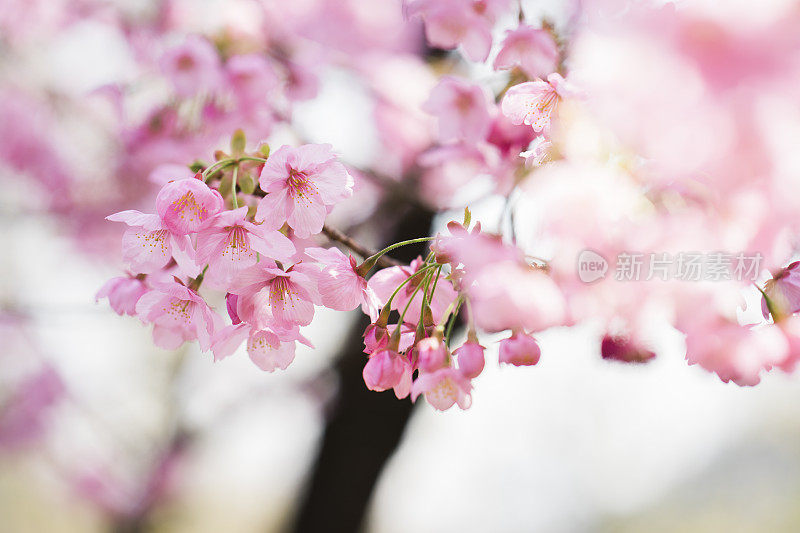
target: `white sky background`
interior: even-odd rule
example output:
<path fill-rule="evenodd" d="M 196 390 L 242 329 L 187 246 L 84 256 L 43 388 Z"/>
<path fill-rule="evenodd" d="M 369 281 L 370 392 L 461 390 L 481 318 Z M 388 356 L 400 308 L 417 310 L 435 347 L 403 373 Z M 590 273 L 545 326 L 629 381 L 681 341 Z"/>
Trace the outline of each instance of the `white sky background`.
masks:
<path fill-rule="evenodd" d="M 782 512 L 780 494 L 799 494 L 798 432 L 800 389 L 797 378 L 773 371 L 755 389 L 723 384 L 716 377 L 684 362 L 681 339 L 667 331 L 659 341 L 665 350 L 655 362 L 639 367 L 604 362 L 589 346 L 589 328 L 550 331 L 541 336 L 543 357 L 533 368 L 498 368 L 495 351 L 488 353 L 486 372 L 476 380 L 471 410 L 437 413 L 424 404 L 416 409 L 400 449 L 383 476 L 372 507 L 369 530 L 381 533 L 517 531 L 569 532 L 601 530 L 611 521 L 666 506 L 675 516 L 697 515 L 696 507 L 714 509 L 720 504 L 746 526 L 747 519 Z M 135 465 L 121 470 L 129 475 L 146 460 L 153 438 L 158 437 L 167 400 L 160 378 L 173 355 L 152 347 L 148 331 L 134 319 L 117 317 L 103 304 L 95 307 L 92 296 L 106 278 L 117 274 L 76 253 L 53 223 L 39 217 L 4 217 L 6 228 L 0 235 L 0 300 L 17 302 L 31 311 L 42 348 L 65 375 L 71 392 L 122 439 L 114 440 L 74 404 L 65 407 L 57 426 L 58 443 L 45 453 L 56 460 Z M 208 429 L 182 472 L 183 489 L 171 511 L 168 531 L 262 531 L 264 522 L 277 526 L 288 511 L 301 484 L 321 427 L 320 403 L 301 386 L 324 369 L 346 328 L 341 314 L 321 310 L 308 335 L 319 349 L 301 349 L 288 372 L 264 375 L 241 352 L 217 365 L 191 347 L 187 352 L 189 371 L 180 383 L 178 401 L 194 426 Z M 353 163 L 368 160 L 374 147 L 363 94 L 340 72 L 326 76 L 320 99 L 298 110 L 301 127 L 316 141 L 330 142 Z M 94 83 L 118 78 L 125 61 L 118 46 L 95 46 L 107 41 L 102 29 L 78 26 L 51 60 L 57 66 L 68 65 L 71 76 L 57 76 L 77 92 Z M 8 479 L 18 468 L 8 457 L 0 461 L 0 514 L 7 511 L 17 495 Z M 491 228 L 503 203 L 492 198 L 473 210 Z M 228 416 L 225 409 L 246 391 L 254 398 Z M 324 376 L 312 385 L 323 398 L 332 388 Z M 60 500 L 44 493 L 37 493 L 44 509 Z M 5 213 L 16 209 L 13 194 L 0 204 Z M 90 51 L 93 61 L 78 61 Z M 730 496 L 730 485 L 742 492 Z M 125 446 L 134 452 L 119 456 Z"/>

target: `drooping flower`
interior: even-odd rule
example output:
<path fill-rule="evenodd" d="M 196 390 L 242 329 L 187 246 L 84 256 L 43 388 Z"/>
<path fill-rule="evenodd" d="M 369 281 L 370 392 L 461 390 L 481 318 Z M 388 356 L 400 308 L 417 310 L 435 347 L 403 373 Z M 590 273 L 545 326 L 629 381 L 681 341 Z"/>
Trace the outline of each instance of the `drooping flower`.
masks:
<path fill-rule="evenodd" d="M 420 394 L 424 395 L 429 404 L 437 410 L 444 411 L 456 404 L 462 409 L 468 409 L 471 404 L 471 383 L 462 373 L 451 367 L 445 367 L 430 373 L 421 373 L 413 383 L 411 387 L 411 397 L 414 402 Z"/>
<path fill-rule="evenodd" d="M 291 241 L 278 231 L 254 224 L 246 220 L 248 208 L 242 207 L 235 210 L 222 211 L 209 220 L 198 233 L 196 259 L 199 264 L 209 264 L 208 279 L 223 283 L 229 282 L 235 273 L 258 262 L 258 254 L 265 258 L 282 261 L 290 259 L 295 253 L 295 248 Z"/>
<path fill-rule="evenodd" d="M 373 323 L 365 329 L 364 340 L 365 347 L 364 352 L 367 354 L 371 354 L 382 348 L 387 347 L 391 335 L 397 326 L 395 325 L 390 325 L 384 329 L 377 326 Z M 415 328 L 405 323 L 400 326 L 401 328 L 398 350 L 400 353 L 404 353 L 414 345 L 415 332 Z"/>
<path fill-rule="evenodd" d="M 234 279 L 230 288 L 230 292 L 237 295 L 237 315 L 244 321 L 260 329 L 292 330 L 296 325 L 302 326 L 307 325 L 312 321 L 314 314 L 314 304 L 321 301 L 316 282 L 309 273 L 305 272 L 302 264 L 295 265 L 284 271 L 271 262 L 264 260 L 239 272 Z"/>
<path fill-rule="evenodd" d="M 774 322 L 779 322 L 784 318 L 800 311 L 800 261 L 796 261 L 774 274 L 773 278 L 766 282 L 762 296 L 762 312 L 765 319 L 769 318 L 772 313 Z"/>
<path fill-rule="evenodd" d="M 438 118 L 439 132 L 439 141 L 446 142 L 462 140 L 472 143 L 484 140 L 489 132 L 492 121 L 490 110 L 490 103 L 487 95 L 481 86 L 453 76 L 445 76 L 431 92 L 427 101 L 423 104 L 422 109 L 428 113 Z"/>
<path fill-rule="evenodd" d="M 288 330 L 279 330 L 259 329 L 244 323 L 239 323 L 224 328 L 216 333 L 212 341 L 212 349 L 215 361 L 219 361 L 233 354 L 242 343 L 247 339 L 247 352 L 252 362 L 261 369 L 267 372 L 272 372 L 278 369 L 285 370 L 294 359 L 296 348 L 296 340 L 312 348 L 311 343 L 299 332 L 299 328 L 295 327 Z"/>
<path fill-rule="evenodd" d="M 188 235 L 175 234 L 169 229 L 158 215 L 146 214 L 133 210 L 127 210 L 106 217 L 107 220 L 126 223 L 129 227 L 124 233 L 122 239 L 122 247 L 123 259 L 129 266 L 133 272 L 149 274 L 158 271 L 169 263 L 170 259 L 174 258 L 183 273 L 189 276 L 196 276 L 200 271 L 194 260 L 194 250 Z"/>
<path fill-rule="evenodd" d="M 286 222 L 299 238 L 303 238 L 319 233 L 322 229 L 329 207 L 350 196 L 353 190 L 353 179 L 344 166 L 336 160 L 329 144 L 309 144 L 296 148 L 283 146 L 269 157 L 262 170 L 260 178 L 260 187 L 268 195 L 259 202 L 256 217 L 257 221 L 262 219 L 267 228 L 278 229 Z"/>
<path fill-rule="evenodd" d="M 400 386 L 401 391 L 403 389 L 402 384 L 407 372 L 410 378 L 410 366 L 407 360 L 395 351 L 383 348 L 370 355 L 369 359 L 365 365 L 362 373 L 366 386 L 371 390 L 379 392 L 394 388 Z"/>
<path fill-rule="evenodd" d="M 558 61 L 559 54 L 558 47 L 551 33 L 545 29 L 538 29 L 528 25 L 522 24 L 516 29 L 508 31 L 502 46 L 495 59 L 494 66 L 496 70 L 512 68 L 518 66 L 531 78 L 543 77 L 555 71 Z"/>
<path fill-rule="evenodd" d="M 223 199 L 219 192 L 207 186 L 202 180 L 195 178 L 186 178 L 167 183 L 159 192 L 156 199 L 156 211 L 168 230 L 177 235 L 184 235 L 197 232 L 206 220 L 217 214 L 223 207 Z"/>
<path fill-rule="evenodd" d="M 540 79 L 530 82 L 521 83 L 510 88 L 504 96 L 501 105 L 502 112 L 515 124 L 524 124 L 532 126 L 533 130 L 537 132 L 548 130 L 553 116 L 556 114 L 559 101 L 564 98 L 574 95 L 575 91 L 571 88 L 560 74 L 553 73 L 548 76 L 546 82 Z"/>
<path fill-rule="evenodd" d="M 427 337 L 418 341 L 415 347 L 415 351 L 417 356 L 417 368 L 423 372 L 433 372 L 445 366 L 448 358 L 447 347 L 441 339 L 434 337 Z"/>
<path fill-rule="evenodd" d="M 537 364 L 540 358 L 541 352 L 540 348 L 536 340 L 532 336 L 519 332 L 515 332 L 512 336 L 500 342 L 499 353 L 499 361 L 502 363 L 511 364 L 517 366 L 529 366 Z"/>
<path fill-rule="evenodd" d="M 152 289 L 140 298 L 136 306 L 136 312 L 142 321 L 153 324 L 153 338 L 156 345 L 165 349 L 178 349 L 184 342 L 197 339 L 202 351 L 210 350 L 212 337 L 221 323 L 221 319 L 197 292 L 175 281 L 167 283 L 157 282 Z"/>
<path fill-rule="evenodd" d="M 322 271 L 318 279 L 318 285 L 323 305 L 331 309 L 342 311 L 348 311 L 360 306 L 363 312 L 375 319 L 380 305 L 372 289 L 368 287 L 367 281 L 356 271 L 357 266 L 355 258 L 351 255 L 346 257 L 337 247 L 327 249 L 314 247 L 305 249 L 305 254 L 319 263 L 322 267 Z"/>
<path fill-rule="evenodd" d="M 476 340 L 469 340 L 461 346 L 453 351 L 453 354 L 456 358 L 459 371 L 467 378 L 472 379 L 481 374 L 485 365 L 485 356 L 484 354 L 485 348 L 479 344 Z"/>
<path fill-rule="evenodd" d="M 146 293 L 148 289 L 144 282 L 139 277 L 129 276 L 121 276 L 110 279 L 100 288 L 95 297 L 97 302 L 103 298 L 108 298 L 110 306 L 117 314 L 122 315 L 126 314 L 132 316 L 136 315 L 136 304 L 142 295 Z"/>

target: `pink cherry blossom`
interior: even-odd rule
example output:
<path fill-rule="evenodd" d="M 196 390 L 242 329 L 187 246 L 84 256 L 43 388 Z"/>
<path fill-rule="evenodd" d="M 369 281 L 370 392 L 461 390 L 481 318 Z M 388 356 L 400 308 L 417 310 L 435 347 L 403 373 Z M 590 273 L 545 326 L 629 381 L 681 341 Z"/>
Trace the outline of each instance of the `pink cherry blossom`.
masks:
<path fill-rule="evenodd" d="M 443 367 L 447 364 L 448 357 L 447 348 L 445 344 L 442 340 L 435 337 L 428 337 L 421 340 L 416 344 L 415 349 L 417 356 L 417 368 L 423 372 L 433 372 Z"/>
<path fill-rule="evenodd" d="M 177 94 L 183 97 L 190 97 L 200 92 L 212 92 L 218 89 L 221 79 L 221 70 L 219 56 L 217 52 L 209 41 L 203 38 L 191 35 L 184 43 L 165 52 L 160 61 L 161 69 L 172 83 Z"/>
<path fill-rule="evenodd" d="M 371 355 L 364 367 L 362 374 L 367 388 L 379 392 L 394 388 L 403 384 L 406 373 L 410 374 L 410 365 L 401 355 L 394 351 L 387 349 L 380 349 Z"/>
<path fill-rule="evenodd" d="M 326 144 L 318 145 L 310 144 L 295 148 L 283 146 L 269 157 L 262 170 L 260 178 L 260 187 L 267 195 L 258 205 L 256 220 L 262 220 L 267 227 L 278 230 L 286 222 L 301 239 L 321 232 L 329 207 L 350 196 L 353 190 L 353 179 L 342 164 L 336 161 L 330 145 Z"/>
<path fill-rule="evenodd" d="M 507 261 L 488 265 L 480 270 L 469 290 L 476 326 L 487 331 L 498 332 L 507 329 L 524 329 L 536 331 L 563 324 L 566 317 L 566 308 L 564 298 L 559 289 L 551 278 L 539 269 L 514 261 Z"/>
<path fill-rule="evenodd" d="M 543 77 L 553 72 L 556 68 L 559 56 L 558 47 L 551 33 L 545 29 L 538 29 L 531 26 L 522 24 L 516 29 L 508 31 L 502 46 L 495 59 L 494 64 L 494 69 L 509 69 L 518 66 L 530 77 Z"/>
<path fill-rule="evenodd" d="M 194 252 L 189 236 L 172 233 L 158 215 L 146 214 L 133 210 L 127 210 L 106 217 L 107 220 L 126 223 L 129 227 L 124 233 L 122 239 L 123 260 L 127 263 L 133 272 L 149 274 L 159 270 L 168 264 L 173 257 L 184 274 L 195 277 L 200 271 L 194 260 Z"/>
<path fill-rule="evenodd" d="M 409 16 L 419 14 L 425 22 L 426 37 L 431 45 L 441 48 L 451 49 L 461 45 L 467 57 L 475 61 L 484 61 L 489 53 L 492 41 L 491 30 L 496 17 L 509 6 L 508 0 L 417 0 L 406 3 Z"/>
<path fill-rule="evenodd" d="M 773 327 L 751 328 L 729 321 L 720 319 L 691 329 L 686 335 L 686 358 L 690 365 L 697 364 L 708 371 L 716 373 L 723 382 L 732 381 L 741 386 L 751 386 L 760 383 L 760 372 L 784 364 L 789 354 L 789 344 L 779 328 Z"/>
<path fill-rule="evenodd" d="M 311 343 L 299 333 L 299 328 L 295 327 L 289 330 L 274 331 L 267 329 L 252 328 L 243 322 L 223 328 L 215 334 L 212 343 L 212 350 L 215 361 L 219 361 L 233 354 L 238 347 L 246 340 L 247 352 L 252 362 L 261 369 L 267 372 L 272 372 L 278 369 L 285 370 L 295 358 L 296 340 L 312 348 Z"/>
<path fill-rule="evenodd" d="M 517 332 L 510 337 L 501 341 L 499 349 L 499 361 L 502 363 L 511 364 L 515 366 L 528 366 L 537 364 L 540 358 L 541 353 L 540 348 L 536 340 L 528 334 Z"/>
<path fill-rule="evenodd" d="M 153 289 L 141 297 L 136 306 L 136 312 L 142 321 L 153 324 L 153 338 L 156 345 L 165 349 L 178 349 L 184 342 L 197 339 L 202 351 L 210 350 L 212 338 L 222 319 L 214 312 L 197 292 L 176 282 L 155 284 Z"/>
<path fill-rule="evenodd" d="M 556 114 L 559 101 L 564 98 L 577 94 L 570 87 L 561 75 L 557 73 L 551 73 L 547 78 L 546 82 L 540 79 L 530 82 L 521 83 L 510 88 L 504 96 L 501 105 L 502 112 L 515 124 L 524 124 L 532 126 L 534 132 L 548 131 L 552 119 Z"/>
<path fill-rule="evenodd" d="M 357 266 L 356 260 L 352 255 L 346 256 L 337 248 L 331 248 L 327 249 L 315 247 L 306 249 L 304 253 L 319 263 L 323 268 L 318 280 L 319 290 L 323 305 L 328 308 L 343 311 L 349 311 L 360 305 L 364 313 L 375 319 L 380 305 L 372 289 L 368 287 L 367 282 L 356 270 Z"/>
<path fill-rule="evenodd" d="M 462 409 L 468 409 L 471 404 L 471 383 L 462 373 L 451 367 L 445 367 L 430 373 L 421 373 L 413 383 L 411 387 L 411 398 L 415 401 L 421 393 L 431 406 L 440 411 L 446 410 L 456 404 Z"/>
<path fill-rule="evenodd" d="M 771 313 L 775 315 L 773 319 L 777 322 L 789 315 L 800 312 L 800 261 L 796 261 L 776 273 L 765 285 L 762 297 L 762 311 L 764 318 L 769 318 Z"/>
<path fill-rule="evenodd" d="M 197 232 L 206 220 L 212 217 L 222 210 L 224 202 L 219 192 L 210 188 L 199 179 L 193 178 L 175 180 L 166 184 L 159 192 L 156 198 L 156 209 L 166 228 L 176 235 L 184 235 Z"/>
<path fill-rule="evenodd" d="M 279 79 L 273 68 L 265 58 L 257 54 L 235 55 L 228 60 L 225 66 L 227 81 L 240 105 L 244 107 L 253 107 L 260 106 L 267 102 L 264 96 L 268 94 L 279 84 Z"/>
<path fill-rule="evenodd" d="M 146 293 L 148 289 L 144 282 L 139 277 L 127 276 L 123 276 L 113 278 L 106 282 L 96 294 L 96 302 L 103 298 L 108 298 L 110 306 L 117 314 L 134 316 L 136 313 L 136 305 L 141 296 Z"/>
<path fill-rule="evenodd" d="M 237 314 L 242 320 L 260 329 L 270 328 L 290 331 L 295 325 L 306 326 L 313 320 L 315 303 L 321 303 L 316 281 L 301 265 L 296 265 L 285 271 L 278 268 L 272 263 L 263 260 L 257 264 L 240 271 L 233 281 L 229 292 L 238 295 Z"/>
<path fill-rule="evenodd" d="M 423 105 L 421 109 L 438 118 L 439 130 L 439 139 L 443 142 L 448 142 L 462 140 L 473 142 L 484 140 L 489 132 L 492 121 L 489 98 L 481 86 L 453 76 L 444 76 L 432 91 L 428 99 Z"/>
<path fill-rule="evenodd" d="M 248 207 L 242 207 L 235 210 L 222 211 L 207 221 L 198 233 L 196 259 L 199 264 L 209 264 L 208 279 L 223 284 L 229 282 L 237 271 L 256 264 L 259 254 L 265 258 L 283 261 L 289 260 L 297 251 L 291 241 L 281 233 L 247 221 Z"/>
<path fill-rule="evenodd" d="M 485 365 L 485 356 L 484 354 L 485 348 L 476 341 L 469 340 L 461 346 L 453 351 L 453 355 L 456 357 L 459 371 L 467 378 L 472 379 L 481 374 Z"/>

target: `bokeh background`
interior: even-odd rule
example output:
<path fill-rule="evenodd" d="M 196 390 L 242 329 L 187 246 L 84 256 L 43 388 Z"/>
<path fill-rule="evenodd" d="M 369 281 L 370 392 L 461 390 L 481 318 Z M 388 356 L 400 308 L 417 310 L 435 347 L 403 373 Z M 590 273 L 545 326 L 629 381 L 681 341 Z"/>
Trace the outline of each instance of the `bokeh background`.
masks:
<path fill-rule="evenodd" d="M 191 531 L 267 532 L 293 530 L 311 484 L 326 425 L 342 407 L 343 365 L 336 364 L 359 316 L 320 309 L 308 333 L 317 349 L 301 348 L 287 371 L 265 375 L 242 352 L 217 364 L 191 344 L 173 353 L 154 348 L 148 329 L 131 317 L 120 317 L 93 298 L 101 284 L 119 272 L 119 229 L 102 219 L 122 206 L 135 207 L 151 190 L 147 175 L 158 163 L 186 162 L 187 145 L 130 155 L 131 125 L 157 102 L 169 99 L 153 57 L 189 33 L 257 35 L 265 27 L 254 22 L 255 2 L 94 2 L 6 0 L 0 8 L 0 313 L 0 532 Z M 472 408 L 439 413 L 421 402 L 412 409 L 410 419 L 365 502 L 363 530 L 373 532 L 719 532 L 799 531 L 800 525 L 800 382 L 790 375 L 769 373 L 757 387 L 741 388 L 684 362 L 681 336 L 666 331 L 658 341 L 663 354 L 647 365 L 627 366 L 602 360 L 588 341 L 594 331 L 590 326 L 542 333 L 542 362 L 531 368 L 501 368 L 492 362 L 476 381 Z M 425 99 L 443 59 L 424 47 L 419 26 L 404 20 L 399 1 L 306 0 L 268 10 L 298 22 L 289 28 L 306 40 L 337 49 L 338 58 L 311 56 L 318 85 L 314 97 L 292 102 L 290 127 L 279 123 L 264 136 L 272 143 L 330 142 L 348 163 L 383 174 L 397 173 L 377 125 L 375 88 L 364 81 L 387 64 L 366 52 L 408 54 L 411 75 L 398 77 L 397 98 L 412 108 Z M 369 243 L 384 239 L 391 206 L 378 198 L 374 182 L 363 180 L 361 196 L 332 216 Z M 558 26 L 567 24 L 573 2 L 525 1 L 526 17 L 546 16 Z M 483 194 L 472 206 L 476 217 L 489 227 L 502 221 L 504 199 Z M 363 28 L 394 29 L 391 37 L 374 38 L 375 50 L 349 50 L 348 34 Z M 199 157 L 226 145 L 224 126 L 191 145 Z M 348 427 L 347 436 L 355 450 L 383 425 Z M 324 456 L 357 478 L 362 466 L 355 456 Z M 500 86 L 505 82 L 490 70 L 461 65 L 472 77 Z M 108 87 L 125 87 L 127 116 L 116 113 Z M 432 220 L 435 229 L 460 214 L 444 210 Z M 363 26 L 342 27 L 339 8 Z M 346 492 L 352 479 L 343 474 L 340 489 Z M 418 65 L 434 65 L 420 75 Z M 340 530 L 335 519 L 327 531 Z"/>

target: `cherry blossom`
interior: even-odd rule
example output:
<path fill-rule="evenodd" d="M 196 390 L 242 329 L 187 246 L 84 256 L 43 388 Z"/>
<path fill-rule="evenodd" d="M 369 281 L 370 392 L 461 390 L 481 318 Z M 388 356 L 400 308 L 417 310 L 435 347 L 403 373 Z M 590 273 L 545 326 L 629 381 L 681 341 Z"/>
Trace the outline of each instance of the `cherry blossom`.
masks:
<path fill-rule="evenodd" d="M 536 340 L 529 335 L 519 332 L 515 332 L 512 336 L 501 341 L 499 349 L 499 362 L 504 363 L 511 364 L 515 366 L 528 366 L 537 364 L 541 355 L 541 350 Z"/>
<path fill-rule="evenodd" d="M 261 173 L 260 180 L 260 188 L 269 194 L 259 203 L 256 218 L 272 229 L 278 229 L 285 223 L 289 225 L 299 237 L 303 238 L 321 232 L 328 207 L 350 196 L 353 189 L 353 179 L 342 164 L 336 161 L 330 145 L 306 145 L 299 148 L 283 146 L 270 156 Z"/>
<path fill-rule="evenodd" d="M 431 373 L 421 373 L 411 386 L 411 396 L 414 401 L 422 394 L 429 404 L 437 410 L 444 411 L 456 404 L 462 409 L 466 409 L 470 407 L 472 399 L 471 394 L 472 385 L 467 378 L 454 368 L 446 367 Z"/>
<path fill-rule="evenodd" d="M 516 29 L 508 31 L 494 62 L 494 69 L 508 69 L 518 66 L 530 77 L 534 78 L 547 76 L 556 70 L 559 54 L 558 47 L 552 35 L 548 30 L 535 28 L 527 25 L 521 25 Z"/>
<path fill-rule="evenodd" d="M 535 132 L 547 131 L 557 111 L 559 100 L 572 96 L 576 94 L 560 74 L 554 73 L 548 75 L 546 82 L 540 79 L 515 85 L 508 90 L 504 96 L 501 105 L 502 112 L 515 124 L 523 124 L 530 125 Z"/>

